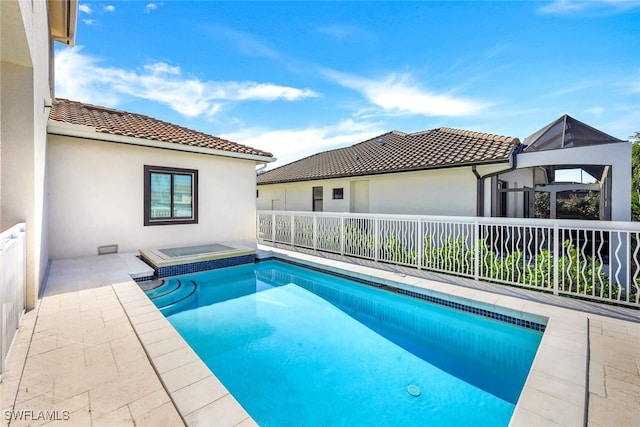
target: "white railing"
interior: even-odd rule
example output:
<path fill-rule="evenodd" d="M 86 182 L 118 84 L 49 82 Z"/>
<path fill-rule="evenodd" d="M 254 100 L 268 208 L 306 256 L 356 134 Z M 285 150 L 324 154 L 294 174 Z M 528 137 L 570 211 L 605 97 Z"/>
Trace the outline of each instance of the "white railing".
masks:
<path fill-rule="evenodd" d="M 25 308 L 26 274 L 26 240 L 25 223 L 20 223 L 5 231 L 0 234 L 0 294 L 1 314 L 0 319 L 1 323 L 0 352 L 0 379 L 4 369 L 6 359 L 13 340 L 18 329 L 20 320 Z"/>
<path fill-rule="evenodd" d="M 266 244 L 281 244 L 407 266 L 486 281 L 532 288 L 553 293 L 631 306 L 640 307 L 640 223 L 628 222 L 468 217 L 420 216 L 368 214 L 265 211 L 257 211 L 257 241 Z"/>

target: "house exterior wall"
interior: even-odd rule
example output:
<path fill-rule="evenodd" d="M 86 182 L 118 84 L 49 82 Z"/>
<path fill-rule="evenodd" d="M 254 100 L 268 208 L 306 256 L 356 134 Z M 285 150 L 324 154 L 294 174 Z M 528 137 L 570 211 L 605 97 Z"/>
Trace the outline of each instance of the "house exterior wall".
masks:
<path fill-rule="evenodd" d="M 145 248 L 154 248 L 222 242 L 231 242 L 255 248 L 255 162 L 251 161 L 101 141 L 50 135 L 48 148 L 49 190 L 49 255 L 53 259 L 95 255 L 99 245 L 117 244 L 120 252 L 130 252 Z M 198 224 L 144 226 L 143 185 L 144 165 L 173 167 L 198 170 L 199 206 Z"/>
<path fill-rule="evenodd" d="M 51 98 L 50 77 L 50 46 L 47 1 L 3 0 L 0 5 L 0 44 L 0 228 L 6 229 L 19 222 L 26 221 L 27 235 L 27 281 L 26 300 L 27 308 L 35 307 L 48 262 L 45 186 L 46 178 L 46 126 L 48 110 L 43 107 Z"/>
<path fill-rule="evenodd" d="M 611 221 L 631 221 L 631 142 L 621 142 L 608 144 L 543 151 L 522 153 L 518 155 L 518 167 L 533 167 L 541 165 L 610 165 L 612 169 L 611 184 Z"/>
<path fill-rule="evenodd" d="M 476 216 L 477 181 L 470 168 L 466 168 L 453 168 L 410 173 L 382 175 L 371 181 L 370 194 L 370 206 L 371 212 L 406 214 L 448 215 L 459 216 Z"/>
<path fill-rule="evenodd" d="M 362 204 L 367 204 L 366 213 L 407 214 L 476 216 L 477 190 L 477 180 L 470 167 L 459 167 L 422 171 L 364 176 L 345 178 L 288 183 L 259 185 L 258 209 L 265 210 L 312 211 L 312 187 L 322 186 L 324 197 L 324 212 L 365 212 Z M 478 167 L 478 173 L 482 175 L 507 168 L 507 163 L 503 165 L 494 165 Z M 343 188 L 344 199 L 340 200 L 332 200 L 332 192 L 333 188 Z"/>
<path fill-rule="evenodd" d="M 330 212 L 350 212 L 350 197 L 351 193 L 350 180 L 346 179 L 332 179 L 330 180 L 323 180 L 267 185 L 262 185 L 258 187 L 258 194 L 257 205 L 258 209 L 267 210 L 312 211 L 312 188 L 318 186 L 323 187 L 323 211 Z M 343 199 L 333 200 L 333 188 L 343 188 Z"/>

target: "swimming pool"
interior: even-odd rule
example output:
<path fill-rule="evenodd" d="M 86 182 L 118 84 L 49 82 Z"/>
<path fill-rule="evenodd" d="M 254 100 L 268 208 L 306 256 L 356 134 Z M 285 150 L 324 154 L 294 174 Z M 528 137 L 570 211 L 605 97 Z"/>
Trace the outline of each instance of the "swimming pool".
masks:
<path fill-rule="evenodd" d="M 147 293 L 206 364 L 260 425 L 507 425 L 542 337 L 542 333 L 451 309 L 276 261 L 259 263 L 173 278 Z"/>

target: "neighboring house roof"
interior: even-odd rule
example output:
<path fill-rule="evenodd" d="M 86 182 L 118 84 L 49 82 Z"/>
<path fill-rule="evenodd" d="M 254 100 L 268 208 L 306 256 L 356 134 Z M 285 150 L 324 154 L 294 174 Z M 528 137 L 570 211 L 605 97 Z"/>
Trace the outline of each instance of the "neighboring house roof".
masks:
<path fill-rule="evenodd" d="M 578 147 L 614 143 L 625 142 L 596 129 L 565 114 L 525 139 L 524 144 L 526 145 L 525 152 L 541 151 L 565 148 Z"/>
<path fill-rule="evenodd" d="M 53 105 L 49 115 L 49 120 L 59 123 L 91 127 L 94 133 L 111 135 L 165 143 L 177 144 L 185 148 L 190 147 L 234 153 L 245 155 L 272 158 L 268 161 L 275 160 L 272 154 L 201 132 L 149 117 L 144 115 L 106 108 L 58 98 L 53 101 Z M 90 135 L 77 135 L 90 137 Z M 65 134 L 63 130 L 60 134 Z"/>
<path fill-rule="evenodd" d="M 438 128 L 432 130 L 409 134 L 393 131 L 351 146 L 319 153 L 260 174 L 257 179 L 257 184 L 268 184 L 342 177 L 412 171 L 479 164 L 508 162 L 512 150 L 521 142 L 516 138 L 448 128 Z"/>

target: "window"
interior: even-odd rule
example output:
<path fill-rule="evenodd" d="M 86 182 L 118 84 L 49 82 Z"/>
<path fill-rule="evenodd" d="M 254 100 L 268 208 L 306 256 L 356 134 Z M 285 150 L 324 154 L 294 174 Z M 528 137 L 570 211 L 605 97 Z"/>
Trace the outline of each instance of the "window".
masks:
<path fill-rule="evenodd" d="M 335 200 L 339 199 L 342 200 L 343 198 L 343 188 L 334 188 L 333 191 L 333 199 Z"/>
<path fill-rule="evenodd" d="M 191 224 L 198 223 L 198 170 L 172 168 L 144 165 L 144 225 Z"/>
<path fill-rule="evenodd" d="M 319 212 L 323 211 L 323 187 L 319 186 L 321 187 L 313 187 L 313 196 L 312 205 L 313 211 L 319 211 Z"/>

